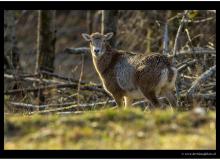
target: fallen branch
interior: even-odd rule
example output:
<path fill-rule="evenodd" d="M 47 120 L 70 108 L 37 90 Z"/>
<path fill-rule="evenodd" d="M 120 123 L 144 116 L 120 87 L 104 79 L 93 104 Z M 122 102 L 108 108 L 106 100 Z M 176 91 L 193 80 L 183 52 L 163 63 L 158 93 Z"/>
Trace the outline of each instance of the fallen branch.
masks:
<path fill-rule="evenodd" d="M 29 104 L 25 103 L 15 102 L 9 102 L 9 104 L 14 106 L 18 108 L 29 109 L 34 109 L 32 110 L 41 109 L 45 109 L 51 107 L 59 107 L 68 106 L 76 104 L 77 103 L 71 102 L 70 102 L 59 104 L 55 104 L 39 105 Z"/>
<path fill-rule="evenodd" d="M 216 86 L 216 81 L 212 82 L 211 83 L 202 85 L 202 87 L 205 87 L 203 88 L 207 87 L 211 87 Z"/>
<path fill-rule="evenodd" d="M 176 53 L 178 56 L 181 55 L 188 55 L 186 54 L 190 55 L 194 54 L 192 55 L 198 55 L 211 54 L 215 55 L 216 54 L 216 50 L 211 49 L 199 48 L 192 48 L 194 49 L 180 51 Z"/>
<path fill-rule="evenodd" d="M 191 59 L 186 59 L 186 60 L 176 65 L 176 68 L 178 68 L 183 65 L 191 61 Z"/>
<path fill-rule="evenodd" d="M 201 75 L 198 79 L 193 82 L 191 87 L 187 92 L 187 97 L 191 98 L 192 96 L 193 98 L 193 95 L 198 87 L 200 86 L 200 84 L 207 80 L 210 76 L 216 72 L 216 65 L 214 65 L 214 66 L 210 68 Z"/>
<path fill-rule="evenodd" d="M 6 95 L 10 95 L 19 93 L 30 92 L 37 92 L 50 89 L 54 89 L 55 87 L 55 89 L 64 88 L 70 88 L 77 89 L 78 85 L 74 83 L 67 83 L 69 84 L 65 84 L 51 85 L 43 87 L 34 88 L 20 89 L 13 90 L 9 90 L 3 93 Z M 95 87 L 96 86 L 81 86 L 80 89 L 81 90 L 95 91 L 100 92 L 104 94 L 109 96 L 105 91 L 104 89 Z"/>
<path fill-rule="evenodd" d="M 204 19 L 198 20 L 190 20 L 188 19 L 189 20 L 184 20 L 185 23 L 200 23 L 209 21 L 214 19 L 217 17 L 209 17 Z"/>
<path fill-rule="evenodd" d="M 73 82 L 77 83 L 79 81 L 72 78 L 65 77 L 61 75 L 54 73 L 46 71 L 40 71 L 41 73 L 49 76 L 54 77 L 59 79 Z M 85 83 L 84 82 L 84 84 L 85 84 Z"/>
<path fill-rule="evenodd" d="M 208 93 L 210 91 L 215 91 L 216 89 L 216 83 L 215 85 L 209 86 L 201 87 L 201 89 L 200 89 L 202 93 Z"/>
<path fill-rule="evenodd" d="M 66 48 L 64 49 L 64 53 L 70 54 L 74 54 L 79 55 L 83 54 L 87 55 L 85 54 L 90 54 L 90 49 L 87 47 L 82 47 L 80 48 Z"/>
<path fill-rule="evenodd" d="M 65 76 L 50 72 L 46 71 L 41 71 L 41 73 L 45 74 L 49 76 L 50 76 L 63 80 L 74 82 L 78 84 L 79 82 L 79 80 L 76 80 L 72 78 L 65 77 Z M 92 84 L 95 86 L 99 88 L 103 87 L 101 86 L 103 85 L 95 84 L 96 85 Z M 88 84 L 88 83 L 81 81 L 80 84 L 83 85 Z"/>
<path fill-rule="evenodd" d="M 212 57 L 216 57 L 216 50 L 210 49 L 194 48 L 189 50 L 184 50 L 177 52 L 176 51 L 176 56 L 175 58 L 179 58 L 183 56 L 190 56 L 194 55 L 199 56 L 205 56 L 203 55 L 208 54 L 212 56 Z M 175 57 L 173 56 L 175 55 L 168 55 L 168 57 L 173 58 Z"/>
<path fill-rule="evenodd" d="M 39 105 L 30 104 L 17 102 L 9 102 L 9 104 L 14 106 L 18 108 L 25 109 L 34 110 L 41 109 L 45 109 L 51 107 L 62 107 L 60 108 L 51 109 L 35 112 L 38 113 L 46 113 L 51 112 L 64 111 L 72 109 L 79 111 L 80 110 L 91 109 L 93 107 L 98 107 L 102 106 L 102 107 L 106 105 L 109 106 L 114 106 L 116 105 L 115 100 L 107 100 L 109 101 L 93 103 L 89 104 L 78 104 L 71 102 L 59 104 L 55 104 Z M 142 106 L 147 103 L 149 103 L 149 101 L 145 100 L 141 100 L 143 101 L 138 101 L 132 104 L 134 106 Z M 165 98 L 163 97 L 158 98 L 161 100 Z M 64 106 L 66 107 L 63 107 Z"/>
<path fill-rule="evenodd" d="M 44 86 L 46 87 L 32 88 L 23 89 L 9 90 L 4 92 L 4 94 L 8 95 L 20 93 L 27 92 L 36 92 L 45 90 L 50 89 L 57 88 L 70 88 L 77 89 L 78 84 L 76 83 L 66 83 L 58 81 L 52 80 L 42 79 L 26 77 L 27 78 L 13 76 L 13 75 L 4 74 L 4 78 L 10 79 L 13 80 L 21 80 L 33 82 L 39 82 L 37 83 L 43 82 L 47 84 L 52 84 L 54 85 Z M 104 93 L 105 95 L 109 95 L 101 88 L 101 85 L 96 85 L 98 86 L 81 86 L 80 89 L 81 90 L 96 91 Z M 85 84 L 87 83 L 82 83 Z"/>
<path fill-rule="evenodd" d="M 177 68 L 178 72 L 181 72 L 182 71 L 190 65 L 191 65 L 197 62 L 197 60 L 195 58 L 194 60 L 186 62 L 186 63 L 179 67 L 178 66 L 178 70 Z"/>
<path fill-rule="evenodd" d="M 185 78 L 190 80 L 194 80 L 198 78 L 198 77 L 189 76 L 185 75 L 181 75 L 182 78 Z"/>
<path fill-rule="evenodd" d="M 45 109 L 51 107 L 59 107 L 61 108 L 50 109 L 42 111 L 39 112 L 41 113 L 52 112 L 59 111 L 63 111 L 71 109 L 80 110 L 91 109 L 91 107 L 93 107 L 102 105 L 115 105 L 115 101 L 113 100 L 109 100 L 111 101 L 104 102 L 100 102 L 88 104 L 77 104 L 72 102 L 60 104 L 55 104 L 39 105 L 29 104 L 25 103 L 13 102 L 9 102 L 9 104 L 15 106 L 16 108 L 27 109 L 34 110 L 41 109 Z M 63 107 L 64 106 L 66 107 Z"/>
<path fill-rule="evenodd" d="M 36 73 L 38 74 L 18 74 L 18 73 L 15 75 L 14 73 L 14 76 L 17 76 L 17 77 L 22 78 L 35 77 L 37 77 L 41 74 Z"/>
<path fill-rule="evenodd" d="M 30 104 L 15 102 L 9 102 L 9 104 L 15 106 L 16 108 L 25 109 L 33 110 L 38 109 L 44 109 L 50 106 L 51 105 L 38 105 Z"/>
<path fill-rule="evenodd" d="M 47 84 L 52 84 L 50 83 L 54 84 L 58 84 L 63 83 L 63 82 L 52 80 L 43 79 L 37 78 L 25 77 L 24 75 L 23 77 L 6 74 L 4 74 L 4 78 L 12 80 L 14 80 L 19 81 L 17 80 L 21 81 L 25 81 L 34 82 L 42 83 L 43 82 Z"/>
<path fill-rule="evenodd" d="M 54 109 L 45 110 L 41 111 L 30 112 L 29 114 L 42 114 L 55 112 L 66 111 L 70 110 L 77 111 L 81 111 L 93 109 L 95 106 L 96 108 L 96 109 L 105 106 L 103 105 L 113 106 L 115 105 L 115 101 L 111 100 L 113 101 L 109 101 L 106 103 L 107 102 L 102 102 L 87 104 L 76 104 L 65 107 Z"/>
<path fill-rule="evenodd" d="M 88 104 L 79 104 L 71 103 L 55 104 L 41 105 L 25 104 L 27 103 L 12 102 L 8 103 L 18 108 L 24 108 L 32 110 L 42 109 L 46 109 L 46 108 L 50 107 L 67 106 L 65 107 L 64 107 L 39 111 L 30 112 L 29 114 L 41 114 L 45 113 L 60 112 L 71 110 L 72 112 L 75 111 L 79 111 L 90 110 L 95 107 L 98 108 L 103 107 L 107 105 L 109 107 L 114 107 L 116 104 L 114 100 L 109 100 L 111 101 L 100 102 Z M 140 105 L 142 106 L 149 101 L 144 100 L 143 101 L 139 101 L 132 104 L 134 106 Z M 163 99 L 165 97 L 163 97 L 159 99 Z"/>

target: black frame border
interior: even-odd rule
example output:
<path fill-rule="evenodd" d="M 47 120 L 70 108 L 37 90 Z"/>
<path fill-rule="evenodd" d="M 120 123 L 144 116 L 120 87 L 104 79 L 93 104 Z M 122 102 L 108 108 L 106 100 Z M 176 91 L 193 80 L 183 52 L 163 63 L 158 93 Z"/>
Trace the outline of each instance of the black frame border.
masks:
<path fill-rule="evenodd" d="M 62 9 L 69 10 L 74 10 L 101 9 L 108 9 L 141 10 L 149 9 L 164 10 L 180 10 L 189 9 L 204 10 L 208 9 L 211 10 L 215 10 L 218 14 L 217 7 L 220 3 L 215 1 L 149 1 L 116 1 L 64 1 L 6 1 L 4 2 L 0 2 L 0 6 L 2 13 L 2 19 L 4 19 L 3 14 L 4 16 L 3 10 L 11 9 L 16 10 L 27 9 L 31 10 L 46 9 L 54 9 L 58 10 Z M 55 159 L 60 158 L 117 158 L 121 159 L 126 158 L 130 159 L 133 158 L 143 159 L 150 158 L 208 158 L 219 158 L 218 149 L 218 145 L 216 142 L 216 150 L 62 150 L 58 151 L 48 150 L 4 150 L 4 135 L 2 135 L 0 155 L 1 158 L 51 158 Z M 0 114 L 2 114 L 2 126 L 4 126 L 4 109 L 5 108 L 1 107 L 2 111 Z M 218 133 L 218 127 L 216 127 L 216 140 Z M 219 115 L 218 112 L 219 109 L 216 109 L 216 115 Z M 217 121 L 215 125 L 219 124 Z M 1 32 L 4 32 L 3 28 Z M 217 35 L 217 29 L 216 32 Z M 4 33 L 1 34 L 4 35 Z"/>

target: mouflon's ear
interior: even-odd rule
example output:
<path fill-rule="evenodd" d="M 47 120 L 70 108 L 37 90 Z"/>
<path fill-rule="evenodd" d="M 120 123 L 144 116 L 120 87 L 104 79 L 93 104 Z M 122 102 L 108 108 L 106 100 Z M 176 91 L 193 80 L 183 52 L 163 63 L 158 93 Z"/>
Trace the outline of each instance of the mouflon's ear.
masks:
<path fill-rule="evenodd" d="M 83 38 L 87 41 L 90 41 L 91 39 L 89 34 L 83 33 L 81 34 Z"/>
<path fill-rule="evenodd" d="M 111 39 L 114 34 L 113 32 L 110 32 L 104 35 L 106 40 L 107 40 Z"/>

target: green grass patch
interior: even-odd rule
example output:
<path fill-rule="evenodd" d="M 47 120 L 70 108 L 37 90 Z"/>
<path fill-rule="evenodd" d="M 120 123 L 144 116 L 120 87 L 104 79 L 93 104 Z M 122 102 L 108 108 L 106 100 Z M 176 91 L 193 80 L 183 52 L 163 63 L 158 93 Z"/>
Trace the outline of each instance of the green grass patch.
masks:
<path fill-rule="evenodd" d="M 204 117 L 195 117 L 190 111 L 186 112 L 180 112 L 168 110 L 156 110 L 149 112 L 144 112 L 138 109 L 132 109 L 134 108 L 125 110 L 119 109 L 114 110 L 108 109 L 101 110 L 97 112 L 91 111 L 78 115 L 73 114 L 69 115 L 58 115 L 54 114 L 25 116 L 26 115 L 6 115 L 4 123 L 5 124 L 4 131 L 4 141 L 5 149 L 216 149 L 216 127 L 215 125 L 216 115 L 214 111 L 210 111 Z"/>

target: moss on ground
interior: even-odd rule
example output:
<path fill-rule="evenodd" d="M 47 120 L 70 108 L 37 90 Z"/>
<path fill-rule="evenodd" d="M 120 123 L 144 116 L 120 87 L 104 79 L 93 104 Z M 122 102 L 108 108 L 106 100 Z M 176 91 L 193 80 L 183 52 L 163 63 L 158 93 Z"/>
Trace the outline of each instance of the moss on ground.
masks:
<path fill-rule="evenodd" d="M 69 115 L 58 115 L 54 114 L 46 115 L 34 115 L 30 116 L 26 115 L 5 115 L 4 138 L 5 149 L 216 149 L 216 115 L 214 111 L 209 112 L 204 116 L 196 116 L 189 111 L 187 112 L 180 112 L 168 110 L 155 110 L 151 112 L 144 112 L 138 109 L 117 110 L 105 109 L 97 112 L 91 111 L 78 115 L 73 114 Z"/>

